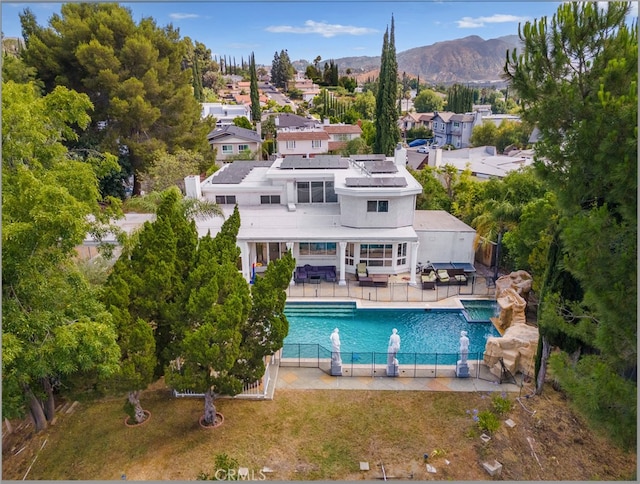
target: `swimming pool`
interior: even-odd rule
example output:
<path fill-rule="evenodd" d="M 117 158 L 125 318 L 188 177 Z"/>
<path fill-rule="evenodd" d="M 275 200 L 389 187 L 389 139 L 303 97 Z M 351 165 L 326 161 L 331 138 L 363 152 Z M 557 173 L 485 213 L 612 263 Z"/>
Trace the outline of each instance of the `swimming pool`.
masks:
<path fill-rule="evenodd" d="M 452 355 L 454 363 L 459 350 L 460 331 L 467 331 L 470 342 L 469 359 L 474 354 L 482 355 L 488 337 L 500 335 L 490 322 L 469 322 L 461 310 L 389 309 L 357 309 L 355 304 L 286 303 L 285 313 L 289 322 L 289 333 L 284 342 L 285 347 L 283 357 L 292 357 L 293 345 L 318 345 L 330 352 L 331 344 L 329 338 L 334 328 L 340 329 L 341 353 L 386 353 L 389 339 L 393 328 L 397 329 L 401 339 L 401 346 L 398 355 L 399 360 L 402 353 Z"/>

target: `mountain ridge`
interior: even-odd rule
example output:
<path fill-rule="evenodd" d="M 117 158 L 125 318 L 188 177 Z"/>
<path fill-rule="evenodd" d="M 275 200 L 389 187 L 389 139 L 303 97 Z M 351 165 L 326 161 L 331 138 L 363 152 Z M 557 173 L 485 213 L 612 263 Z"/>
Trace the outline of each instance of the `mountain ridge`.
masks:
<path fill-rule="evenodd" d="M 412 48 L 396 54 L 399 74 L 405 73 L 411 77 L 419 77 L 421 81 L 437 84 L 449 84 L 459 82 L 502 82 L 503 69 L 506 59 L 506 53 L 521 46 L 518 35 L 511 35 L 485 40 L 478 36 L 472 35 L 463 38 L 437 42 L 430 45 Z M 380 65 L 380 56 L 353 56 L 333 59 L 342 73 L 349 69 L 359 81 L 377 77 Z M 301 60 L 293 62 L 295 68 L 304 71 L 309 63 Z M 322 66 L 327 60 L 320 61 Z"/>

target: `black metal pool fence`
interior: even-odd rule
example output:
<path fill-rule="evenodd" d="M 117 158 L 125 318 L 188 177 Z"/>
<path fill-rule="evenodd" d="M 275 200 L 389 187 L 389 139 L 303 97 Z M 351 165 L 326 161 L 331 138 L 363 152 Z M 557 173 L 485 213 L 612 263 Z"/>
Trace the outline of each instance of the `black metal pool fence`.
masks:
<path fill-rule="evenodd" d="M 344 352 L 334 355 L 331 350 L 317 344 L 285 344 L 282 349 L 280 359 L 280 367 L 318 368 L 332 376 L 332 358 L 339 358 L 342 377 L 365 376 L 386 376 L 389 359 L 388 352 Z M 399 377 L 427 378 L 446 377 L 452 378 L 456 376 L 456 366 L 461 357 L 460 353 L 405 353 L 399 352 L 394 355 L 397 360 Z M 469 369 L 469 377 L 500 383 L 516 383 L 515 377 L 507 371 L 502 371 L 500 376 L 495 375 L 489 371 L 489 367 L 485 362 L 485 352 L 469 352 L 467 356 L 467 362 Z M 499 358 L 489 356 L 489 361 L 496 360 L 491 364 L 499 364 Z"/>

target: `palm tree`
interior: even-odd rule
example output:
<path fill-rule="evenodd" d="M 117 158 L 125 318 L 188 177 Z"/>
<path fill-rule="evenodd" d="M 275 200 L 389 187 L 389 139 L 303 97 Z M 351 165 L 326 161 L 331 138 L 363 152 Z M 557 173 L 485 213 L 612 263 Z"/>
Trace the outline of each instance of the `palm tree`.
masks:
<path fill-rule="evenodd" d="M 493 240 L 497 240 L 495 259 L 494 276 L 494 282 L 498 277 L 499 260 L 501 251 L 502 238 L 504 234 L 518 223 L 521 212 L 521 205 L 515 205 L 511 202 L 507 200 L 500 201 L 491 199 L 484 202 L 481 207 L 481 215 L 477 216 L 472 222 L 472 226 L 476 227 L 476 237 L 474 243 L 474 248 Z"/>
<path fill-rule="evenodd" d="M 181 205 L 184 211 L 185 215 L 188 219 L 202 219 L 214 216 L 224 217 L 224 214 L 220 206 L 214 202 L 207 200 L 194 199 L 184 196 L 181 200 Z M 163 192 L 154 191 L 142 196 L 135 196 L 125 201 L 123 207 L 124 212 L 133 211 L 143 213 L 155 213 L 162 200 Z"/>

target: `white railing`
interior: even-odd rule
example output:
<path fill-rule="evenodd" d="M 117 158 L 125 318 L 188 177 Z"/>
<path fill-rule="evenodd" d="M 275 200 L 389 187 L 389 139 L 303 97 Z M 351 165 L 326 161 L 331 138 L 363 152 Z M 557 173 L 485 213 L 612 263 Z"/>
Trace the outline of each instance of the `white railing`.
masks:
<path fill-rule="evenodd" d="M 271 379 L 269 370 L 270 362 L 267 360 L 265 367 L 265 373 L 262 379 L 256 381 L 245 385 L 243 388 L 242 392 L 235 396 L 234 398 L 266 398 L 269 384 Z M 185 397 L 204 398 L 205 394 L 189 390 L 185 390 L 179 391 L 173 388 L 172 392 L 174 397 L 180 398 Z"/>

